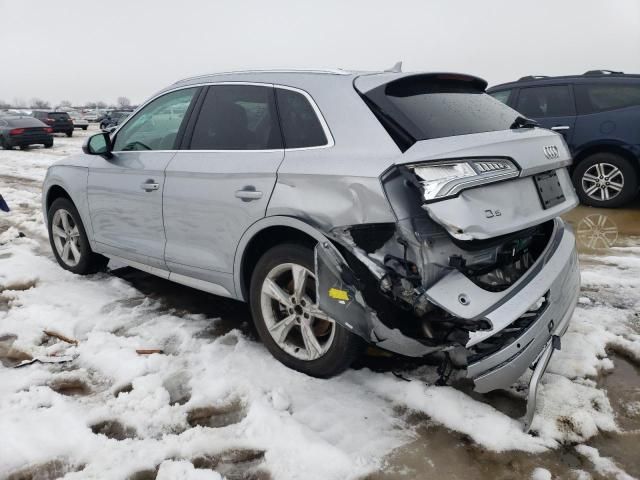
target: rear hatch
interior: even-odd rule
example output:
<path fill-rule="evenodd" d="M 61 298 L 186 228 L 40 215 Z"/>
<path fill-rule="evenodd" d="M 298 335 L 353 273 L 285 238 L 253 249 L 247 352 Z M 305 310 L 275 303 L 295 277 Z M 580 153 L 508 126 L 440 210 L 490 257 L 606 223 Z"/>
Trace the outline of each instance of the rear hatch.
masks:
<path fill-rule="evenodd" d="M 377 74 L 359 76 L 354 83 L 355 87 L 402 152 L 394 161 L 396 170 L 405 177 L 407 187 L 421 189 L 422 208 L 454 237 L 460 240 L 482 240 L 522 230 L 549 220 L 573 208 L 578 202 L 566 167 L 571 163 L 571 156 L 561 136 L 551 131 L 535 127 L 515 111 L 485 93 L 486 82 L 476 77 L 456 74 L 437 74 Z M 398 216 L 409 210 L 392 205 Z"/>
<path fill-rule="evenodd" d="M 49 112 L 47 115 L 46 123 L 57 129 L 71 127 L 73 125 L 70 116 L 65 112 Z"/>
<path fill-rule="evenodd" d="M 10 135 L 14 137 L 19 137 L 21 142 L 27 142 L 30 140 L 37 140 L 49 137 L 52 130 L 51 128 L 35 118 L 29 117 L 21 117 L 17 118 L 13 118 L 8 121 L 11 128 Z"/>

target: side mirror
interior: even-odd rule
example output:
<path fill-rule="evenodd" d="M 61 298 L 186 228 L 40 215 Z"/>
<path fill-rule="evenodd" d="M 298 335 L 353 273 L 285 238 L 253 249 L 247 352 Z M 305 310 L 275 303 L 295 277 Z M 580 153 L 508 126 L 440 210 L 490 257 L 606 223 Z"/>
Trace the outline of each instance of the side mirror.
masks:
<path fill-rule="evenodd" d="M 82 149 L 84 153 L 91 155 L 100 155 L 106 158 L 112 158 L 112 147 L 111 140 L 108 133 L 103 132 L 94 135 L 88 138 L 83 145 Z"/>

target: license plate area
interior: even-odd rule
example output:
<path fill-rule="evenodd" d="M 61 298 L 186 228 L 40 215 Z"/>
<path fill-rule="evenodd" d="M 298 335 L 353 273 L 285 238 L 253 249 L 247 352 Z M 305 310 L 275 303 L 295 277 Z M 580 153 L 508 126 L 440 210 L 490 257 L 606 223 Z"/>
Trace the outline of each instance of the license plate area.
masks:
<path fill-rule="evenodd" d="M 562 188 L 558 179 L 556 171 L 548 171 L 534 176 L 534 182 L 541 202 L 544 209 L 548 209 L 565 201 L 565 197 Z"/>

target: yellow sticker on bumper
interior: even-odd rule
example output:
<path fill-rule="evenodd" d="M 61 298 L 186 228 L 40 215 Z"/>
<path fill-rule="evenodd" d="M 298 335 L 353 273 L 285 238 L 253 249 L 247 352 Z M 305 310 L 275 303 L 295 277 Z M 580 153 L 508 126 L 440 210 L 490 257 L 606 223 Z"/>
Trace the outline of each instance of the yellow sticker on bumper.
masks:
<path fill-rule="evenodd" d="M 337 300 L 348 301 L 349 299 L 348 293 L 347 291 L 335 288 L 331 288 L 328 292 L 329 297 L 330 297 Z"/>

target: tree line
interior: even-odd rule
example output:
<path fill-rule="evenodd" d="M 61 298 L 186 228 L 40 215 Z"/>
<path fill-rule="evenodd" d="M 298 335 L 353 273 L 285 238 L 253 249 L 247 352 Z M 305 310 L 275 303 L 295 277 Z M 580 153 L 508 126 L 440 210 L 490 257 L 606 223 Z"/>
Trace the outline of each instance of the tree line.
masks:
<path fill-rule="evenodd" d="M 12 108 L 17 109 L 27 108 L 36 109 L 47 109 L 52 108 L 52 103 L 37 97 L 35 97 L 28 101 L 19 98 L 15 98 L 10 102 L 0 100 L 0 109 L 8 109 Z M 83 105 L 75 105 L 78 107 L 90 109 L 123 108 L 127 108 L 131 107 L 131 101 L 126 97 L 122 96 L 117 98 L 116 103 L 108 105 L 105 101 L 100 101 L 88 102 Z M 53 108 L 72 108 L 73 105 L 71 101 L 64 100 L 53 106 Z"/>

